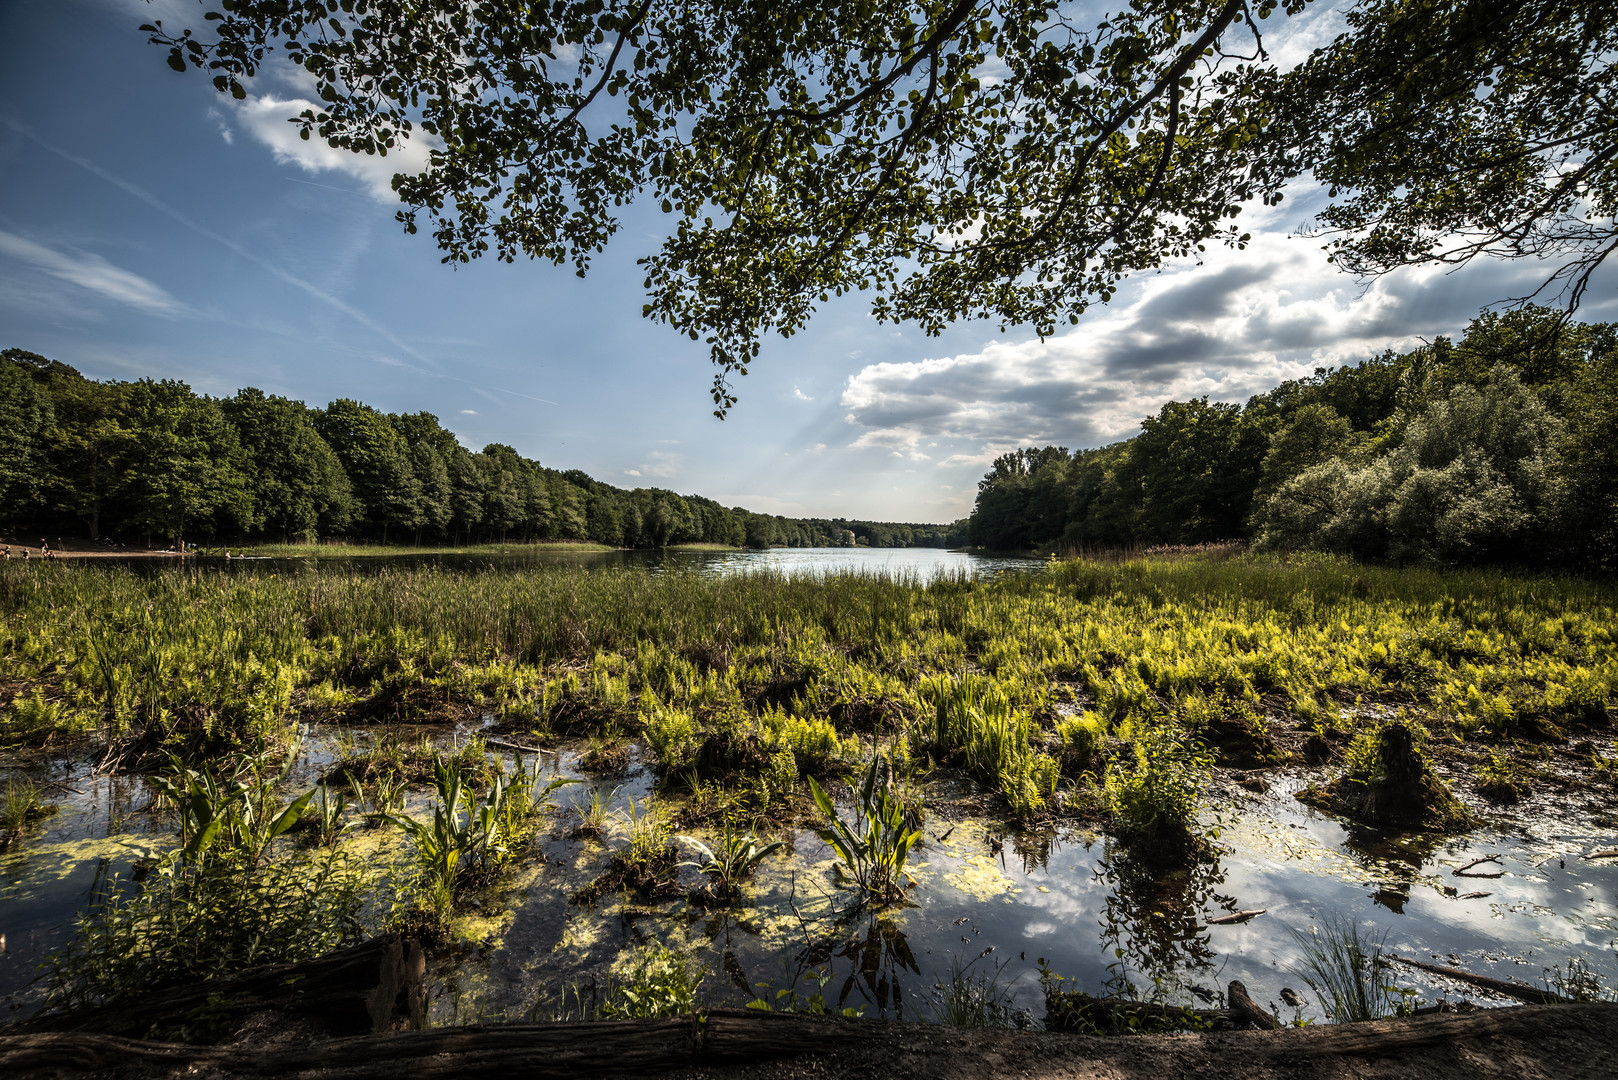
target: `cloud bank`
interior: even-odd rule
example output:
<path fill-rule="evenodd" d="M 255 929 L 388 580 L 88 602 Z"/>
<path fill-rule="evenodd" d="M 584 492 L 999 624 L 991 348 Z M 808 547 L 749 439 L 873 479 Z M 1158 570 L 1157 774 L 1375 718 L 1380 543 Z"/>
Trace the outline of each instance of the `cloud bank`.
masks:
<path fill-rule="evenodd" d="M 1018 445 L 1057 443 L 1075 447 L 1099 446 L 1128 437 L 1166 401 L 1202 397 L 1235 403 L 1319 367 L 1357 361 L 1389 347 L 1407 349 L 1426 337 L 1459 329 L 1486 300 L 1509 295 L 1518 269 L 1496 265 L 1452 276 L 1425 269 L 1383 278 L 1366 288 L 1325 261 L 1316 241 L 1289 239 L 1277 232 L 1260 232 L 1245 251 L 1210 251 L 1206 266 L 1184 268 L 1141 282 L 1132 303 L 1090 312 L 1073 331 L 1044 341 L 990 342 L 979 352 L 907 362 L 870 364 L 848 378 L 841 399 L 846 422 L 858 430 L 852 449 L 881 449 L 922 461 L 935 441 L 956 442 L 944 465 L 979 465 Z"/>

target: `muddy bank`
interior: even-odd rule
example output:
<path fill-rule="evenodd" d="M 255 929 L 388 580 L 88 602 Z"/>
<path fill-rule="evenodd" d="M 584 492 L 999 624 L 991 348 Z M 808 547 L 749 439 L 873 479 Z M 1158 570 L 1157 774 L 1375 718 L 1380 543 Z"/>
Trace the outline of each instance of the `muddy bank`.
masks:
<path fill-rule="evenodd" d="M 1481 1080 L 1496 1077 L 1578 1080 L 1612 1076 L 1610 1049 L 1618 1040 L 1618 1005 L 1604 1003 L 1517 1008 L 1354 1025 L 1295 1028 L 1277 1031 L 1109 1038 L 948 1028 L 872 1020 L 844 1020 L 738 1011 L 712 1012 L 700 1026 L 690 1019 L 611 1023 L 550 1024 L 434 1029 L 290 1046 L 193 1047 L 87 1034 L 43 1034 L 0 1037 L 0 1072 L 7 1076 L 104 1077 L 397 1077 L 508 1077 L 532 1070 L 551 1077 L 624 1076 L 682 1078 L 882 1077 L 886 1080 L 931 1078 L 1048 1077 L 1266 1080 L 1285 1077 L 1329 1077 L 1344 1080 Z"/>

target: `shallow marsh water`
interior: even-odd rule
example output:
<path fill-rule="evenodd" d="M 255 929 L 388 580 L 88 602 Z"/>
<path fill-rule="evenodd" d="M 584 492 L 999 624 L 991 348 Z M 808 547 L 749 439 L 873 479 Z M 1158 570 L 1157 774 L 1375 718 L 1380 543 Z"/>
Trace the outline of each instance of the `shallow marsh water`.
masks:
<path fill-rule="evenodd" d="M 1021 833 L 973 812 L 975 787 L 961 780 L 932 787 L 925 844 L 910 863 L 916 882 L 904 904 L 878 912 L 860 909 L 834 879 L 832 855 L 810 830 L 791 830 L 785 851 L 768 861 L 734 909 L 702 909 L 683 900 L 647 903 L 610 894 L 591 906 L 568 899 L 599 872 L 618 837 L 574 838 L 572 805 L 600 785 L 617 811 L 652 790 L 650 770 L 633 763 L 627 773 L 566 787 L 528 857 L 460 910 L 453 942 L 435 956 L 432 1016 L 438 1023 L 553 1016 L 565 993 L 604 983 L 607 973 L 644 945 L 662 945 L 688 953 L 708 972 L 706 998 L 736 1004 L 792 986 L 872 1016 L 932 1017 L 933 989 L 956 966 L 992 974 L 1031 1023 L 1042 1017 L 1039 962 L 1088 992 L 1116 989 L 1120 979 L 1183 1004 L 1206 1003 L 1232 979 L 1241 979 L 1260 1002 L 1278 1003 L 1283 985 L 1307 992 L 1290 967 L 1300 959 L 1296 937 L 1333 913 L 1386 936 L 1389 952 L 1537 985 L 1547 969 L 1581 956 L 1609 987 L 1618 984 L 1618 863 L 1579 858 L 1613 842 L 1613 831 L 1559 819 L 1543 806 L 1458 838 L 1389 838 L 1345 825 L 1292 799 L 1303 777 L 1282 773 L 1263 796 L 1222 784 L 1208 808 L 1208 822 L 1219 828 L 1218 858 L 1163 874 L 1144 873 L 1108 838 L 1075 827 Z M 59 800 L 57 813 L 0 857 L 0 988 L 7 1017 L 28 1015 L 37 1005 L 37 987 L 28 986 L 44 957 L 67 941 L 74 921 L 110 877 L 126 880 L 135 857 L 169 842 L 169 824 L 144 811 L 149 799 L 143 780 L 93 775 L 86 765 L 59 762 L 39 773 Z M 337 734 L 324 728 L 311 733 L 293 785 L 308 785 L 332 760 Z M 403 856 L 408 848 L 395 829 L 355 834 L 370 859 Z M 1420 972 L 1397 970 L 1393 977 L 1433 1001 L 1446 989 Z M 1245 924 L 1207 926 L 1210 917 L 1255 907 L 1268 910 Z M 576 748 L 563 748 L 548 769 L 575 777 Z M 1471 871 L 1499 877 L 1455 877 L 1454 869 L 1486 854 L 1501 859 Z M 1478 991 L 1450 986 L 1448 996 L 1495 1004 Z M 435 737 L 450 745 L 467 732 L 442 730 Z"/>
<path fill-rule="evenodd" d="M 776 548 L 765 550 L 601 549 L 563 545 L 535 545 L 502 553 L 388 554 L 345 555 L 340 545 L 318 556 L 236 558 L 228 560 L 214 556 L 189 558 L 181 565 L 198 571 L 227 570 L 237 573 L 278 573 L 302 569 L 357 571 L 434 567 L 461 572 L 489 569 L 520 569 L 527 566 L 640 567 L 654 572 L 691 571 L 708 575 L 766 571 L 792 575 L 840 573 L 880 574 L 925 583 L 942 576 L 965 575 L 981 578 L 1004 572 L 1039 570 L 1044 561 L 1029 557 L 981 554 L 935 548 Z M 177 561 L 134 558 L 120 561 L 134 569 L 150 572 L 174 567 Z"/>

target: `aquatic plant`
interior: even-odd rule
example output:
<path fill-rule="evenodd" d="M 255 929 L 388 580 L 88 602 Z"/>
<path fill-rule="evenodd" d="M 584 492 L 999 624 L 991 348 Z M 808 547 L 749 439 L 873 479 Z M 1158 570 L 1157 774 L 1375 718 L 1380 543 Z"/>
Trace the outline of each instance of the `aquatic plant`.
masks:
<path fill-rule="evenodd" d="M 515 836 L 518 822 L 548 803 L 550 794 L 576 779 L 554 778 L 542 789 L 535 790 L 535 779 L 519 763 L 513 778 L 497 769 L 485 795 L 480 799 L 467 784 L 460 758 L 434 757 L 434 786 L 436 797 L 425 822 L 397 812 L 383 815 L 406 832 L 414 844 L 422 875 L 421 887 L 427 907 L 442 914 L 452 905 L 455 893 L 470 871 L 501 860 Z"/>
<path fill-rule="evenodd" d="M 221 775 L 206 770 L 190 768 L 177 754 L 169 753 L 171 774 L 150 777 L 148 781 L 160 797 L 178 810 L 180 830 L 179 856 L 188 863 L 199 863 L 211 858 L 216 849 L 228 856 L 239 852 L 255 865 L 262 861 L 270 844 L 296 826 L 315 795 L 315 788 L 283 804 L 278 790 L 296 763 L 296 747 L 292 748 L 274 773 L 266 773 L 265 755 L 257 754 L 236 763 L 234 775 Z"/>
<path fill-rule="evenodd" d="M 1395 1015 L 1410 994 L 1395 984 L 1380 960 L 1387 931 L 1369 937 L 1363 936 L 1360 924 L 1350 917 L 1329 914 L 1307 932 L 1292 931 L 1302 954 L 1299 964 L 1291 970 L 1311 988 L 1322 1012 L 1331 1023 L 1363 1022 Z"/>
<path fill-rule="evenodd" d="M 337 790 L 322 784 L 316 790 L 316 796 L 308 805 L 308 814 L 303 820 L 313 825 L 317 843 L 329 846 L 335 844 L 343 833 L 357 826 L 357 822 L 343 820 L 343 814 L 356 799 L 352 792 Z"/>
<path fill-rule="evenodd" d="M 683 867 L 691 867 L 711 878 L 713 891 L 721 899 L 732 898 L 737 894 L 740 882 L 751 874 L 755 867 L 767 857 L 782 849 L 784 845 L 781 841 L 763 842 L 752 832 L 739 832 L 728 819 L 711 845 L 689 835 L 676 835 L 675 840 L 693 849 L 698 859 L 679 863 Z"/>
<path fill-rule="evenodd" d="M 833 849 L 840 861 L 839 870 L 867 896 L 879 902 L 891 901 L 903 893 L 900 881 L 909 851 L 921 837 L 920 832 L 906 827 L 902 808 L 894 795 L 881 758 L 873 756 L 860 783 L 850 787 L 853 798 L 853 814 L 845 821 L 821 786 L 811 777 L 809 782 L 815 803 L 827 821 L 827 827 L 816 830 L 817 835 Z"/>

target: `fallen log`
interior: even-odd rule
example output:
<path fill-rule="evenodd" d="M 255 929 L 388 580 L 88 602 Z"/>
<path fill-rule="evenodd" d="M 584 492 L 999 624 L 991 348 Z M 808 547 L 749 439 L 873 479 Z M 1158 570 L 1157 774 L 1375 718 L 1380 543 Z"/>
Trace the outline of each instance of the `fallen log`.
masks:
<path fill-rule="evenodd" d="M 1479 987 L 1529 1004 L 1570 1004 L 1571 1000 L 1555 993 L 1528 985 L 1477 974 L 1461 969 L 1436 965 L 1396 956 L 1389 956 L 1387 959 L 1431 973 Z"/>
<path fill-rule="evenodd" d="M 315 960 L 259 967 L 231 976 L 162 989 L 110 1005 L 36 1017 L 5 1028 L 7 1032 L 85 1032 L 134 1038 L 162 1037 L 187 1041 L 217 1041 L 234 1033 L 248 1015 L 271 1012 L 298 1019 L 309 1032 L 332 1038 L 423 1026 L 426 1006 L 425 956 L 418 942 L 390 933 Z"/>
<path fill-rule="evenodd" d="M 1046 994 L 1046 1030 L 1106 1035 L 1157 1033 L 1173 1031 L 1235 1030 L 1242 1021 L 1229 1009 L 1198 1009 L 1116 998 L 1100 998 L 1076 991 L 1056 991 Z"/>
<path fill-rule="evenodd" d="M 216 1080 L 266 1076 L 298 1080 L 391 1080 L 446 1077 L 495 1080 L 534 1074 L 553 1080 L 611 1076 L 656 1080 L 668 1077 L 753 1080 L 770 1061 L 802 1061 L 802 1073 L 835 1079 L 880 1075 L 889 1080 L 994 1080 L 1007 1075 L 1079 1075 L 1107 1080 L 1192 1075 L 1211 1080 L 1294 1080 L 1301 1076 L 1456 1076 L 1459 1062 L 1468 1080 L 1522 1080 L 1524 1076 L 1565 1080 L 1611 1080 L 1611 1062 L 1606 1050 L 1618 1040 L 1618 1004 L 1592 1003 L 1495 1009 L 1357 1024 L 1116 1039 L 1038 1031 L 1014 1032 L 718 1009 L 702 1019 L 512 1025 L 398 1032 L 298 1046 L 204 1047 L 165 1044 L 79 1032 L 5 1035 L 0 1027 L 0 1077 L 212 1077 Z"/>

